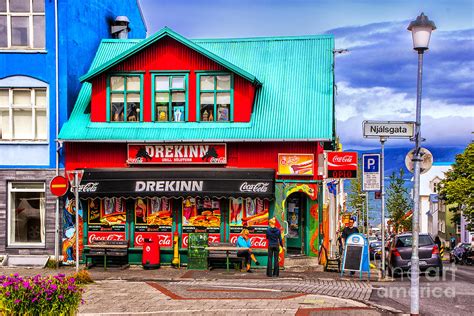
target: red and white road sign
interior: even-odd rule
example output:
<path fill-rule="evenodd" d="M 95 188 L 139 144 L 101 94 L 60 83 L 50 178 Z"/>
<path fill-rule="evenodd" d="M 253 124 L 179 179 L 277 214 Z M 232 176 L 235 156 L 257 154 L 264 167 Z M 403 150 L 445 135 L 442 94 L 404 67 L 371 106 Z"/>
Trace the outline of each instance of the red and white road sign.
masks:
<path fill-rule="evenodd" d="M 52 194 L 57 196 L 60 197 L 66 194 L 69 188 L 69 184 L 67 179 L 65 177 L 61 176 L 56 176 L 51 180 L 50 185 L 50 190 Z"/>

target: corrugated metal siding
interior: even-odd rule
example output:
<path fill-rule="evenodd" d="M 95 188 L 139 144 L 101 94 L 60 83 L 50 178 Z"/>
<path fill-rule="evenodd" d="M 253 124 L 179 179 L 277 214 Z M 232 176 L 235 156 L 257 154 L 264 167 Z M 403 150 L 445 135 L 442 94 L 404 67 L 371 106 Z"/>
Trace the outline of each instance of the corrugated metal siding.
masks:
<path fill-rule="evenodd" d="M 317 169 L 317 154 L 322 153 L 322 147 L 318 146 L 318 142 L 269 142 L 265 143 L 227 143 L 227 165 L 214 165 L 213 168 L 227 167 L 230 168 L 269 168 L 277 171 L 278 167 L 278 153 L 294 153 L 315 154 L 315 173 Z M 114 144 L 108 143 L 66 143 L 66 149 L 67 153 L 66 170 L 93 168 L 129 168 L 126 163 L 127 157 L 127 145 L 123 143 Z M 174 164 L 167 165 L 154 165 L 160 168 L 177 168 Z M 196 165 L 180 165 L 180 167 L 196 167 Z M 318 178 L 314 175 L 313 179 Z"/>
<path fill-rule="evenodd" d="M 72 115 L 69 123 L 64 126 L 58 138 L 65 140 L 95 140 L 154 141 L 253 140 L 332 140 L 334 119 L 332 102 L 333 92 L 333 78 L 332 71 L 334 40 L 332 36 L 317 36 L 276 38 L 219 40 L 195 40 L 194 42 L 256 76 L 264 84 L 259 91 L 250 123 L 234 123 L 230 124 L 189 122 L 182 124 L 144 123 L 135 124 L 125 123 L 91 123 L 88 115 Z M 117 48 L 117 43 L 109 46 L 105 41 L 100 48 L 108 52 L 97 52 L 102 56 L 113 53 L 109 51 Z M 88 105 L 77 102 L 76 106 L 84 108 Z M 178 54 L 168 58 L 179 58 Z"/>

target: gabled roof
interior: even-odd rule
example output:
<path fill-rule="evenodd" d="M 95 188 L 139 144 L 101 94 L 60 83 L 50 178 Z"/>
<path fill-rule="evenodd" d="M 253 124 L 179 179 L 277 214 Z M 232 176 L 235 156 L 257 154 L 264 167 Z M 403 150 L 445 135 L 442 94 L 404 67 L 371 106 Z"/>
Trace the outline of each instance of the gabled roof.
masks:
<path fill-rule="evenodd" d="M 256 77 L 248 72 L 231 63 L 217 55 L 209 51 L 177 33 L 165 26 L 163 29 L 151 36 L 141 41 L 104 63 L 97 67 L 90 69 L 88 73 L 80 77 L 81 82 L 87 81 L 120 63 L 131 56 L 155 43 L 161 39 L 167 36 L 200 53 L 213 61 L 237 74 L 250 81 L 256 84 L 260 84 Z"/>
<path fill-rule="evenodd" d="M 91 122 L 88 108 L 91 97 L 91 84 L 84 83 L 69 121 L 61 129 L 59 139 L 67 141 L 167 142 L 234 141 L 332 141 L 334 137 L 333 78 L 333 60 L 334 38 L 330 35 L 314 35 L 316 36 L 251 38 L 239 39 L 213 39 L 191 40 L 197 45 L 237 66 L 254 74 L 263 84 L 257 91 L 250 123 L 189 122 L 178 123 L 140 122 L 142 123 Z M 136 40 L 103 40 L 92 63 L 90 73 L 103 68 L 103 64 L 108 64 L 135 45 L 139 45 Z"/>

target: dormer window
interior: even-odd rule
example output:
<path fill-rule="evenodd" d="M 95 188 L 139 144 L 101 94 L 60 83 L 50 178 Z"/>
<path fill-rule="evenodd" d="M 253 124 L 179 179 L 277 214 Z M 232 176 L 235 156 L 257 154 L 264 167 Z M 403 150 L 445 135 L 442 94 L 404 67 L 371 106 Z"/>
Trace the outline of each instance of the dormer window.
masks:
<path fill-rule="evenodd" d="M 115 74 L 109 77 L 109 105 L 110 103 L 109 112 L 109 121 L 114 122 L 132 122 L 143 121 L 142 112 L 142 75 L 115 75 Z"/>
<path fill-rule="evenodd" d="M 213 122 L 211 121 L 227 122 L 232 121 L 233 77 L 229 74 L 204 74 L 198 74 L 199 95 L 198 100 L 198 120 L 204 122 Z"/>
<path fill-rule="evenodd" d="M 187 121 L 187 81 L 187 74 L 176 73 L 171 75 L 167 74 L 154 74 L 152 78 L 154 94 L 153 93 L 154 105 L 152 112 L 153 121 L 158 122 L 182 122 Z"/>

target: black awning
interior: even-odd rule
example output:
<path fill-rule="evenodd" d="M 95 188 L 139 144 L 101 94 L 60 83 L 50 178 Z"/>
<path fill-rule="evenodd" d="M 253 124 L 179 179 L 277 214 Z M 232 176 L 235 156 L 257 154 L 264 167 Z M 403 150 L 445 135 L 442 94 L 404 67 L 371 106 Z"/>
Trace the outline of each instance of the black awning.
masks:
<path fill-rule="evenodd" d="M 199 196 L 218 197 L 256 197 L 272 199 L 274 195 L 274 179 L 275 171 L 271 169 L 251 169 L 223 168 L 217 169 L 205 168 L 193 169 L 189 168 L 171 169 L 143 169 L 85 169 L 79 189 L 80 198 L 117 196 L 126 197 L 164 196 L 173 197 Z"/>

